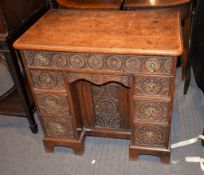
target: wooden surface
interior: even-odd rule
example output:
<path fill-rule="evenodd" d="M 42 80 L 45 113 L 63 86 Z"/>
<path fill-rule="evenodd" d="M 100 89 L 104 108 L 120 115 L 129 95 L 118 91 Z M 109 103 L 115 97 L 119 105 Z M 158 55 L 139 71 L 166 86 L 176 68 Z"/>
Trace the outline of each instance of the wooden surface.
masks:
<path fill-rule="evenodd" d="M 143 8 L 152 7 L 167 7 L 178 6 L 190 3 L 193 0 L 125 0 L 124 6 L 127 7 L 145 7 Z"/>
<path fill-rule="evenodd" d="M 23 49 L 57 51 L 82 52 L 108 53 L 127 54 L 161 55 L 179 56 L 182 52 L 182 41 L 180 33 L 180 23 L 179 12 L 175 13 L 170 10 L 161 10 L 153 11 L 149 10 L 148 13 L 145 11 L 78 11 L 56 10 L 51 10 L 46 14 L 32 27 L 14 43 L 15 48 L 19 49 Z"/>
<path fill-rule="evenodd" d="M 121 1 L 119 0 L 88 0 L 57 0 L 58 4 L 59 4 L 64 7 L 70 9 L 120 9 L 121 3 Z"/>

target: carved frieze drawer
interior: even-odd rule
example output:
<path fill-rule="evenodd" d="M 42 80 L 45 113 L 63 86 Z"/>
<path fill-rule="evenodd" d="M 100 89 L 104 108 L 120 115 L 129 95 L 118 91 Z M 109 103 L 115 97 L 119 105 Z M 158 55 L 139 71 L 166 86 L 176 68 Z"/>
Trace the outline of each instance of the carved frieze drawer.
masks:
<path fill-rule="evenodd" d="M 145 100 L 133 99 L 134 118 L 134 119 L 139 121 L 143 120 L 150 121 L 155 121 L 159 122 L 164 123 L 168 122 L 168 120 L 170 116 L 171 106 L 171 102 L 169 101 L 165 101 L 149 100 Z"/>
<path fill-rule="evenodd" d="M 142 124 L 134 122 L 132 130 L 131 143 L 133 145 L 138 146 L 157 147 L 161 147 L 166 148 L 168 147 L 169 137 L 169 127 L 164 125 L 145 124 Z"/>
<path fill-rule="evenodd" d="M 159 96 L 168 97 L 170 94 L 171 83 L 172 79 L 171 78 L 149 77 L 136 77 L 135 86 L 135 95 L 140 96 Z"/>
<path fill-rule="evenodd" d="M 167 75 L 172 75 L 173 73 L 174 57 L 160 56 L 144 56 L 122 55 L 100 54 L 78 53 L 55 52 L 33 51 L 24 51 L 25 56 L 27 65 L 29 66 L 49 68 L 49 67 L 64 68 L 100 71 L 104 71 L 104 70 L 108 71 L 132 73 L 160 74 Z"/>
<path fill-rule="evenodd" d="M 64 83 L 63 76 L 62 72 L 44 71 L 31 70 L 32 79 L 34 87 L 37 88 L 41 88 L 58 89 L 63 89 L 64 87 Z"/>
<path fill-rule="evenodd" d="M 48 117 L 42 116 L 44 117 L 41 117 L 45 131 L 46 136 L 51 137 L 72 137 L 70 138 L 74 137 L 73 133 L 73 129 L 72 124 L 71 117 Z"/>
<path fill-rule="evenodd" d="M 69 116 L 71 115 L 69 107 L 67 101 L 67 96 L 63 95 L 53 95 L 49 93 L 37 93 L 35 94 L 37 101 L 37 105 L 39 109 L 39 112 L 44 115 L 48 116 L 53 115 L 58 116 L 62 115 L 65 116 Z"/>
<path fill-rule="evenodd" d="M 128 76 L 124 76 L 110 75 L 93 74 L 89 73 L 67 73 L 67 78 L 70 84 L 71 83 L 72 83 L 78 80 L 85 80 L 98 85 L 102 85 L 106 83 L 113 82 L 117 82 L 122 84 L 127 87 L 131 86 L 130 85 L 130 81 Z"/>

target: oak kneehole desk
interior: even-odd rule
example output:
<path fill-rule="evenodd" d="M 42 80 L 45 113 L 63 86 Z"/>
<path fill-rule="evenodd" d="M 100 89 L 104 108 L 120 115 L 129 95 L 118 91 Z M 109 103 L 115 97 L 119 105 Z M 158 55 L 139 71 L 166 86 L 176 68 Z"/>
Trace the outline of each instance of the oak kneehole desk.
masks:
<path fill-rule="evenodd" d="M 44 145 L 47 152 L 53 152 L 55 146 L 66 146 L 72 148 L 76 154 L 82 154 L 84 150 L 84 140 L 86 135 L 121 138 L 130 139 L 129 150 L 129 158 L 135 159 L 141 154 L 145 154 L 158 155 L 162 163 L 168 163 L 170 159 L 170 149 L 169 145 L 171 120 L 173 103 L 176 65 L 177 56 L 181 55 L 182 51 L 182 42 L 180 33 L 180 17 L 179 12 L 170 10 L 140 11 L 80 11 L 50 10 L 35 24 L 14 43 L 15 48 L 20 50 L 22 58 L 33 95 L 44 133 Z"/>

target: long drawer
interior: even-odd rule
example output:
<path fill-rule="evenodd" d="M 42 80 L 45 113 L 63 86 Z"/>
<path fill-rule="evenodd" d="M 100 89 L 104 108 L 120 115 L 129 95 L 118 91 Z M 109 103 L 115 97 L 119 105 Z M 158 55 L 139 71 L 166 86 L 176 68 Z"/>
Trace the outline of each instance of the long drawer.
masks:
<path fill-rule="evenodd" d="M 159 56 L 150 56 L 116 55 L 109 54 L 79 53 L 53 52 L 36 51 L 24 51 L 25 58 L 27 66 L 30 67 L 60 69 L 78 70 L 85 71 L 102 71 L 118 73 L 145 74 L 150 75 L 154 74 L 161 75 L 173 75 L 174 71 L 175 57 Z"/>

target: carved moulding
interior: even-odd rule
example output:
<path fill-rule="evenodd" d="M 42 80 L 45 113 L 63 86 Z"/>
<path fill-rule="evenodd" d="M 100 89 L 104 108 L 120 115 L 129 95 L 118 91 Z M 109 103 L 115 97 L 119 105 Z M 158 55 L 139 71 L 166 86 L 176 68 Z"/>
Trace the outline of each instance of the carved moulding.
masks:
<path fill-rule="evenodd" d="M 112 82 L 116 82 L 121 84 L 127 87 L 131 86 L 130 85 L 129 78 L 128 76 L 122 76 L 110 75 L 92 74 L 76 73 L 67 73 L 67 75 L 69 83 L 72 83 L 78 80 L 86 80 L 90 82 L 98 85 L 102 85 L 106 83 Z"/>
<path fill-rule="evenodd" d="M 159 56 L 145 56 L 125 55 L 121 55 L 99 54 L 77 53 L 65 52 L 56 52 L 34 51 L 24 51 L 25 56 L 27 64 L 31 66 L 50 67 L 66 68 L 90 70 L 106 70 L 120 72 L 140 73 L 155 74 L 153 73 L 160 74 L 164 74 L 168 75 L 172 74 L 174 58 L 173 57 Z"/>

